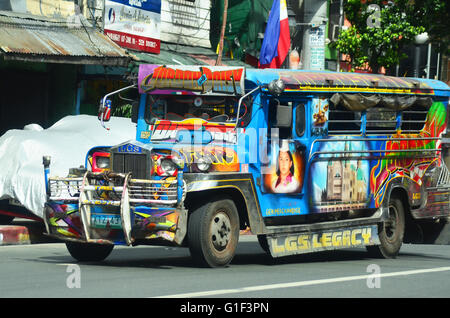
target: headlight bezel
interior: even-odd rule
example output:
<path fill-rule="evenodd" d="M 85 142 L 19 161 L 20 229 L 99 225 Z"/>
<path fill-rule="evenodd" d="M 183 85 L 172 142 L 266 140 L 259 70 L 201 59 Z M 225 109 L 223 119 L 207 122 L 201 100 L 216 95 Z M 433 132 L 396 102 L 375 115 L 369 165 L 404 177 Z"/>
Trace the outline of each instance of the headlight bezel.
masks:
<path fill-rule="evenodd" d="M 160 166 L 163 173 L 163 175 L 174 176 L 176 173 L 178 169 L 178 167 L 173 160 L 167 157 L 163 158 L 161 158 L 160 161 L 159 166 Z"/>
<path fill-rule="evenodd" d="M 106 170 L 109 170 L 111 166 L 111 154 L 108 152 L 94 152 L 92 155 L 92 171 L 95 172 L 102 172 Z"/>
<path fill-rule="evenodd" d="M 200 157 L 196 160 L 195 165 L 196 167 L 199 172 L 208 172 L 211 166 L 211 162 L 205 157 Z"/>

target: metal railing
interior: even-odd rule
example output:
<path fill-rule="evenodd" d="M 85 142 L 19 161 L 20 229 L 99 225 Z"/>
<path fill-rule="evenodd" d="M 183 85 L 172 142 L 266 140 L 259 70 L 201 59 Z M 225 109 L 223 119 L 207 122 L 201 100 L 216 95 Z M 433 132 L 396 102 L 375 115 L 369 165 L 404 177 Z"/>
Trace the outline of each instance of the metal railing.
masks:
<path fill-rule="evenodd" d="M 413 157 L 422 158 L 427 157 L 422 154 L 424 153 L 430 153 L 431 158 L 432 153 L 441 151 L 441 148 L 423 149 L 388 149 L 370 150 L 366 149 L 356 150 L 323 151 L 317 151 L 313 152 L 314 146 L 316 143 L 325 142 L 345 142 L 352 143 L 356 142 L 383 141 L 412 141 L 435 140 L 442 139 L 439 137 L 409 138 L 393 138 L 383 137 L 381 138 L 355 138 L 351 139 L 343 138 L 317 139 L 312 142 L 309 154 L 308 161 L 311 161 L 314 157 L 322 155 L 335 155 L 337 154 L 342 155 L 342 159 L 347 160 L 352 159 L 356 160 L 361 159 L 394 159 L 396 158 L 395 154 L 414 153 L 420 154 L 417 156 L 411 156 Z M 354 154 L 370 154 L 365 156 L 361 155 L 353 157 L 345 155 L 351 155 Z M 332 157 L 327 157 L 325 158 L 319 158 L 327 160 Z M 374 154 L 380 154 L 377 156 Z M 333 159 L 339 159 L 338 157 Z"/>

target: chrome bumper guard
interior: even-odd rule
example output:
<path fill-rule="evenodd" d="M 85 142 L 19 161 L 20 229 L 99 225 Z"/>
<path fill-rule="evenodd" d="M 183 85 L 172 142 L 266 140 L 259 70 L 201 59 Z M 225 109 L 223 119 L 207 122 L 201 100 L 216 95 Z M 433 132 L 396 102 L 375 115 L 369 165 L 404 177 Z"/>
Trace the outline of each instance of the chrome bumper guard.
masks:
<path fill-rule="evenodd" d="M 141 179 L 133 179 L 130 173 L 96 173 L 88 171 L 81 177 L 49 177 L 47 183 L 47 192 L 49 201 L 57 202 L 78 203 L 79 211 L 83 227 L 86 242 L 99 243 L 113 243 L 106 240 L 100 240 L 91 237 L 92 206 L 114 206 L 120 208 L 120 218 L 126 244 L 131 245 L 134 241 L 131 234 L 132 230 L 130 206 L 173 207 L 181 211 L 185 211 L 182 206 L 185 196 L 185 184 L 182 171 L 179 172 L 177 177 L 171 177 L 163 180 Z M 187 214 L 181 213 L 174 241 L 180 244 L 185 235 L 185 225 Z M 112 183 L 115 185 L 101 185 L 97 183 Z M 47 231 L 50 235 L 49 226 L 46 220 Z"/>

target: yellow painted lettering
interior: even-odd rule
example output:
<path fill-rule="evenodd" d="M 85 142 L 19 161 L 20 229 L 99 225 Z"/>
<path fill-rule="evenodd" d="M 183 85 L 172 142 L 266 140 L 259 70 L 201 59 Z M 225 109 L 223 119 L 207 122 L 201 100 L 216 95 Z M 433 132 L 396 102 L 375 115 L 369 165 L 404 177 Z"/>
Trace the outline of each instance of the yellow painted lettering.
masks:
<path fill-rule="evenodd" d="M 331 247 L 332 243 L 332 233 L 323 233 L 321 238 L 321 242 L 323 247 Z"/>
<path fill-rule="evenodd" d="M 351 244 L 354 245 L 359 245 L 361 244 L 361 240 L 356 238 L 358 234 L 361 234 L 362 230 L 360 229 L 356 229 L 352 231 L 351 238 Z"/>
<path fill-rule="evenodd" d="M 297 250 L 297 245 L 296 238 L 292 236 L 290 236 L 285 239 L 285 250 L 288 251 L 293 251 Z"/>
<path fill-rule="evenodd" d="M 370 244 L 371 234 L 371 228 L 366 228 L 364 229 L 363 229 L 362 233 L 362 237 L 364 241 L 364 244 Z"/>
<path fill-rule="evenodd" d="M 343 231 L 342 238 L 342 246 L 350 246 L 351 240 L 351 231 L 349 230 L 345 230 L 347 231 Z"/>
<path fill-rule="evenodd" d="M 300 235 L 298 238 L 297 245 L 298 249 L 303 250 L 309 249 L 309 236 L 307 235 Z"/>
<path fill-rule="evenodd" d="M 332 246 L 334 247 L 338 247 L 342 245 L 342 233 L 340 232 L 333 232 L 332 235 Z"/>
<path fill-rule="evenodd" d="M 272 249 L 274 253 L 284 253 L 285 251 L 285 247 L 282 245 L 278 245 L 277 239 L 275 238 L 273 238 L 272 241 Z"/>
<path fill-rule="evenodd" d="M 313 234 L 312 241 L 313 248 L 320 248 L 322 247 L 321 243 L 320 243 L 318 238 L 318 234 Z"/>

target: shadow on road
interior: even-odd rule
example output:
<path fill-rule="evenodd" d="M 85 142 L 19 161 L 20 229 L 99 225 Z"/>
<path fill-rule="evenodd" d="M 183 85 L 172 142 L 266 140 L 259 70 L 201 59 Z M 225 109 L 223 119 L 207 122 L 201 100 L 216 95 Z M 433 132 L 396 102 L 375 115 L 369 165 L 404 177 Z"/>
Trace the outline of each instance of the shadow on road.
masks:
<path fill-rule="evenodd" d="M 58 253 L 52 255 L 40 257 L 29 261 L 38 261 L 58 264 L 63 263 L 85 264 L 92 266 L 135 268 L 163 269 L 186 268 L 198 268 L 198 265 L 192 260 L 188 248 L 172 247 L 156 247 L 140 246 L 138 247 L 116 247 L 107 259 L 101 262 L 76 262 L 65 249 L 58 249 Z M 257 242 L 239 242 L 238 249 L 236 255 L 230 266 L 239 265 L 279 266 L 293 264 L 312 264 L 310 263 L 366 261 L 369 260 L 379 261 L 381 260 L 372 258 L 364 248 L 327 251 L 276 258 L 273 258 L 262 250 Z M 406 252 L 400 251 L 399 259 L 417 260 L 424 259 L 435 259 L 450 260 L 450 257 L 429 254 Z M 394 260 L 384 260 L 387 261 L 396 261 Z"/>

